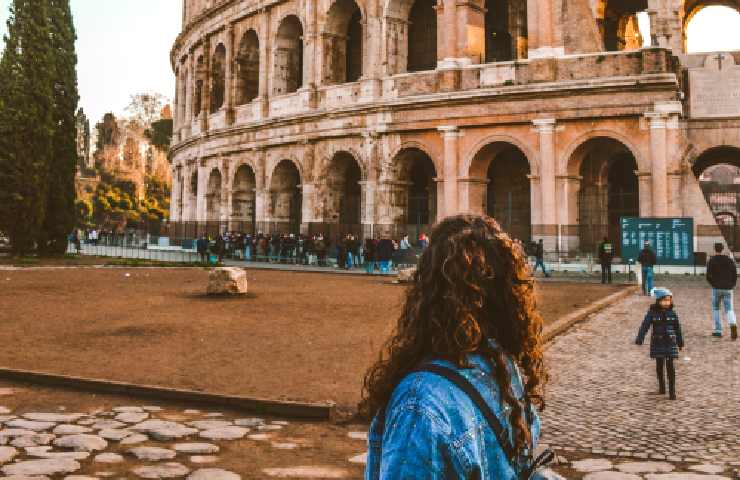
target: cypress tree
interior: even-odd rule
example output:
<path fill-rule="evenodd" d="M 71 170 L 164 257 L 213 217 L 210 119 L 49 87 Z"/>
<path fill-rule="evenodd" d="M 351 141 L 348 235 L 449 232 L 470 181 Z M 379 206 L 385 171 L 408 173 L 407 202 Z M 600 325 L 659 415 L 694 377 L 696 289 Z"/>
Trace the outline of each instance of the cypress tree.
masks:
<path fill-rule="evenodd" d="M 76 207 L 75 175 L 77 160 L 76 135 L 76 114 L 79 98 L 77 86 L 75 42 L 76 37 L 69 0 L 48 0 L 51 32 L 51 45 L 53 53 L 53 118 L 55 127 L 49 164 L 45 222 L 38 243 L 42 252 L 49 254 L 64 254 L 67 246 L 67 236 L 76 225 Z"/>
<path fill-rule="evenodd" d="M 35 0 L 13 0 L 3 56 L 0 62 L 0 97 L 3 107 L 0 111 L 0 228 L 8 234 L 14 254 L 24 254 L 32 250 L 44 223 L 48 181 L 48 167 L 54 131 L 52 86 L 51 75 L 53 68 L 50 41 L 49 14 L 47 2 Z"/>

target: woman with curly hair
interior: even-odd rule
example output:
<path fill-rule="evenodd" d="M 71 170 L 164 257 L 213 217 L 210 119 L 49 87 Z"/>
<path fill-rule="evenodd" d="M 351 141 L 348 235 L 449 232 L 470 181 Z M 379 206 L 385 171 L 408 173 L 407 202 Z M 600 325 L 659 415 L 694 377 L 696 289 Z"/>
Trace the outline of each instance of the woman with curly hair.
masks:
<path fill-rule="evenodd" d="M 539 416 L 533 405 L 544 409 L 543 387 L 547 379 L 542 352 L 542 319 L 536 311 L 531 275 L 523 248 L 502 231 L 494 219 L 482 216 L 455 216 L 444 220 L 432 230 L 430 246 L 423 252 L 394 333 L 387 342 L 379 359 L 366 373 L 360 412 L 372 420 L 365 480 L 390 479 L 481 479 L 561 478 L 552 472 L 537 470 L 553 456 L 548 452 L 535 459 L 534 452 L 540 432 Z"/>

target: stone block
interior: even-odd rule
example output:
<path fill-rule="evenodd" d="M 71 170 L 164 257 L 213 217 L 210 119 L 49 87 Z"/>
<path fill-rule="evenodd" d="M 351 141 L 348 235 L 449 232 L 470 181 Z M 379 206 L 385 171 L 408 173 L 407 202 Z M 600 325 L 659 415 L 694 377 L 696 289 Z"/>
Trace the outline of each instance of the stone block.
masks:
<path fill-rule="evenodd" d="M 233 267 L 224 267 L 220 268 L 215 268 L 210 271 L 207 292 L 208 295 L 232 295 L 247 294 L 248 286 L 246 271 L 242 269 Z"/>
<path fill-rule="evenodd" d="M 398 281 L 401 283 L 408 283 L 412 281 L 417 268 L 413 267 L 399 270 L 398 277 Z"/>

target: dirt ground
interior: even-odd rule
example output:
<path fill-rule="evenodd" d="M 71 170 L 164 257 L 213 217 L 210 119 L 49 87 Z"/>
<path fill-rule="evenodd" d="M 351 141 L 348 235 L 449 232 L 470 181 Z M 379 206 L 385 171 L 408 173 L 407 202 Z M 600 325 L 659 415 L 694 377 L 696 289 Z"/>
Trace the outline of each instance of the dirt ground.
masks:
<path fill-rule="evenodd" d="M 210 298 L 204 295 L 208 272 L 202 269 L 74 268 L 53 270 L 35 269 L 0 271 L 0 366 L 122 381 L 259 397 L 311 401 L 332 400 L 343 406 L 353 406 L 359 401 L 362 378 L 396 321 L 405 287 L 391 284 L 387 278 L 255 270 L 248 270 L 251 294 L 240 299 Z M 596 284 L 547 282 L 538 284 L 537 291 L 541 312 L 548 323 L 621 288 Z"/>

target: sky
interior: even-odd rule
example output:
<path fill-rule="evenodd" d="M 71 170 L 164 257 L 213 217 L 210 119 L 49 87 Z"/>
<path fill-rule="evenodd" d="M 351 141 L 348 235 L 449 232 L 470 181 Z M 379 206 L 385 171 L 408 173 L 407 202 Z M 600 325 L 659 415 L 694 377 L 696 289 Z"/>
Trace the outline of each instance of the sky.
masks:
<path fill-rule="evenodd" d="M 94 126 L 108 110 L 121 116 L 134 93 L 160 93 L 169 98 L 174 98 L 175 78 L 169 63 L 169 51 L 181 28 L 182 0 L 70 0 L 78 39 L 76 45 L 78 56 L 78 80 L 82 106 Z M 726 7 L 706 7 L 696 15 L 688 27 L 689 52 L 727 50 L 740 50 L 740 14 Z M 0 0 L 0 37 L 5 34 L 10 0 Z M 645 33 L 646 15 L 641 18 L 641 30 Z"/>
<path fill-rule="evenodd" d="M 111 111 L 119 115 L 123 114 L 131 95 L 138 93 L 161 93 L 172 100 L 175 90 L 175 77 L 169 62 L 169 53 L 182 24 L 182 0 L 70 0 L 77 36 L 76 48 L 78 57 L 78 81 L 82 107 L 93 125 L 99 121 L 105 113 Z M 7 32 L 6 21 L 11 0 L 0 0 L 0 38 Z"/>

